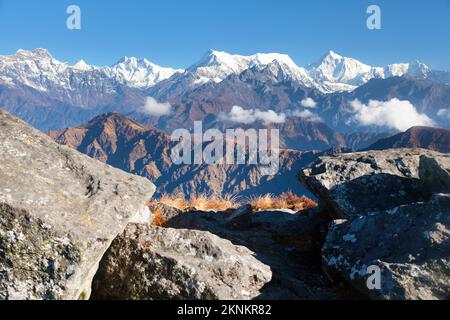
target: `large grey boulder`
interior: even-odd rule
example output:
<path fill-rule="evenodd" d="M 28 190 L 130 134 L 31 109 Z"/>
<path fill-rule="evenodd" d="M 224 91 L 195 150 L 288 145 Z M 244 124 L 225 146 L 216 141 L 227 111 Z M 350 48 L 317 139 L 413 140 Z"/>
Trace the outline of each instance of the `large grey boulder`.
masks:
<path fill-rule="evenodd" d="M 139 300 L 165 299 L 250 299 L 258 296 L 263 286 L 270 281 L 272 276 L 270 268 L 256 259 L 251 251 L 244 247 L 233 245 L 230 241 L 222 239 L 208 232 L 183 229 L 174 229 L 134 224 L 130 224 L 123 235 L 115 239 L 100 265 L 100 269 L 94 281 L 93 297 L 97 299 L 116 299 Z"/>
<path fill-rule="evenodd" d="M 330 221 L 318 212 L 312 209 L 305 212 L 295 213 L 287 211 L 265 211 L 251 212 L 248 207 L 242 207 L 235 210 L 228 210 L 224 212 L 199 212 L 195 211 L 182 213 L 166 221 L 164 227 L 179 229 L 192 229 L 210 232 L 224 239 L 230 240 L 233 244 L 245 247 L 251 250 L 259 261 L 269 266 L 272 272 L 272 279 L 269 284 L 264 287 L 258 299 L 280 300 L 300 300 L 334 299 L 336 296 L 330 282 L 321 269 L 320 250 L 325 238 L 326 224 Z"/>
<path fill-rule="evenodd" d="M 319 199 L 320 208 L 318 212 L 335 220 L 330 224 L 325 243 L 322 249 L 323 268 L 332 279 L 343 280 L 366 296 L 375 299 L 450 299 L 450 245 L 449 241 L 450 227 L 450 155 L 422 149 L 392 149 L 381 151 L 373 151 L 336 155 L 332 157 L 322 157 L 314 164 L 300 173 L 300 178 Z"/>
<path fill-rule="evenodd" d="M 66 147 L 60 146 L 49 137 L 0 109 L 0 299 L 76 299 L 89 297 L 92 279 L 98 267 L 98 263 L 114 238 L 122 233 L 129 221 L 138 218 L 149 217 L 149 209 L 143 205 L 154 193 L 155 187 L 146 179 L 131 175 L 103 164 Z"/>
<path fill-rule="evenodd" d="M 346 219 L 361 215 L 365 215 L 375 211 L 388 210 L 409 203 L 430 200 L 433 193 L 450 193 L 450 179 L 448 173 L 450 169 L 450 155 L 422 149 L 391 149 L 391 150 L 363 152 L 339 155 L 331 157 L 321 157 L 312 167 L 302 170 L 299 176 L 302 181 L 314 194 L 319 200 L 320 205 L 335 219 Z"/>
<path fill-rule="evenodd" d="M 450 299 L 450 195 L 437 195 L 429 202 L 404 205 L 388 210 L 348 220 L 337 220 L 332 223 L 322 253 L 323 260 L 326 271 L 332 276 L 347 280 L 353 286 L 369 297 L 376 299 L 406 299 L 410 300 L 425 299 Z M 376 285 L 376 278 L 369 279 L 374 273 L 374 265 L 380 272 L 380 278 L 379 287 L 367 286 L 367 282 Z"/>

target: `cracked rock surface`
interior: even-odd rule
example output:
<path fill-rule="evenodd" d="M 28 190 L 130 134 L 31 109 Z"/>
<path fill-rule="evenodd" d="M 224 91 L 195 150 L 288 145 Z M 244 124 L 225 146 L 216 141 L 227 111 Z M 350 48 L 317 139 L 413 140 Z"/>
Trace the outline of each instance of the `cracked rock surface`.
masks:
<path fill-rule="evenodd" d="M 137 216 L 145 216 L 149 209 L 143 205 L 154 194 L 155 186 L 146 179 L 131 175 L 91 159 L 73 150 L 56 144 L 52 139 L 4 111 L 0 109 L 0 299 L 85 299 L 89 297 L 92 279 L 98 267 L 98 263 L 114 238 L 123 232 L 128 222 Z"/>
<path fill-rule="evenodd" d="M 335 219 L 345 219 L 378 211 L 392 209 L 401 205 L 414 202 L 429 201 L 433 193 L 450 193 L 450 182 L 448 176 L 448 170 L 450 170 L 450 154 L 445 154 L 423 149 L 392 149 L 381 151 L 373 151 L 343 154 L 332 157 L 322 157 L 310 167 L 301 171 L 299 177 L 320 201 L 321 206 L 326 208 Z"/>
<path fill-rule="evenodd" d="M 115 239 L 100 265 L 99 271 L 95 278 L 93 286 L 94 290 L 93 297 L 97 299 L 116 299 L 139 300 L 168 299 L 193 299 L 210 300 L 220 299 L 224 300 L 249 299 L 257 297 L 262 287 L 271 280 L 272 274 L 270 267 L 257 260 L 252 252 L 245 247 L 238 246 L 209 232 L 194 230 L 164 228 L 134 224 L 130 224 L 123 235 Z"/>
<path fill-rule="evenodd" d="M 389 210 L 351 220 L 337 220 L 331 225 L 327 240 L 322 250 L 322 255 L 325 268 L 329 272 L 344 278 L 368 296 L 374 299 L 416 300 L 445 299 L 450 299 L 450 195 L 437 195 L 430 202 L 405 205 Z M 380 289 L 371 291 L 367 286 L 369 266 L 377 266 L 380 271 Z"/>
<path fill-rule="evenodd" d="M 450 155 L 421 149 L 390 149 L 392 150 L 360 152 L 321 158 L 309 168 L 302 171 L 300 177 L 319 199 L 322 212 L 335 220 L 330 223 L 328 233 L 322 252 L 323 267 L 329 276 L 337 281 L 342 280 L 366 296 L 375 299 L 425 300 L 434 299 L 450 299 Z"/>

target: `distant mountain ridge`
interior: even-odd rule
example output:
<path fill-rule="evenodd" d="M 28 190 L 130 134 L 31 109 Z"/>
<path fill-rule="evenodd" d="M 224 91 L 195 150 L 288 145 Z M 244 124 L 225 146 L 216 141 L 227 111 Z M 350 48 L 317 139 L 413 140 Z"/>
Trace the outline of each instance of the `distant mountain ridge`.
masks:
<path fill-rule="evenodd" d="M 422 127 L 413 127 L 406 131 L 378 141 L 366 149 L 369 150 L 380 150 L 400 148 L 422 148 L 437 151 L 444 153 L 450 153 L 450 130 L 440 128 Z"/>
<path fill-rule="evenodd" d="M 117 113 L 108 113 L 99 116 L 83 126 L 56 131 L 52 131 L 48 133 L 54 140 L 60 144 L 68 146 L 96 159 L 128 172 L 145 177 L 156 184 L 158 195 L 166 193 L 175 194 L 193 195 L 218 193 L 222 195 L 231 194 L 238 194 L 244 197 L 267 193 L 278 194 L 290 190 L 300 195 L 309 193 L 295 178 L 296 173 L 304 166 L 315 160 L 321 154 L 316 151 L 309 151 L 281 150 L 280 155 L 280 169 L 278 174 L 274 176 L 262 176 L 257 166 L 253 165 L 176 165 L 171 162 L 170 151 L 174 144 L 168 135 L 154 128 L 143 126 Z"/>
<path fill-rule="evenodd" d="M 197 88 L 184 93 L 175 87 L 171 87 L 169 91 L 160 91 L 161 86 L 157 85 L 149 90 L 149 96 L 160 97 L 162 101 L 168 101 L 175 107 L 172 115 L 165 117 L 154 117 L 146 115 L 138 110 L 129 115 L 141 123 L 149 123 L 161 129 L 170 131 L 175 128 L 192 126 L 193 121 L 215 118 L 221 112 L 229 113 L 233 106 L 239 106 L 247 110 L 251 109 L 272 110 L 280 114 L 284 112 L 288 117 L 313 117 L 318 121 L 322 121 L 334 130 L 348 134 L 355 132 L 374 131 L 378 133 L 392 131 L 392 128 L 367 128 L 350 122 L 354 111 L 350 105 L 355 99 L 366 105 L 370 100 L 387 101 L 394 99 L 410 102 L 420 114 L 424 114 L 440 126 L 450 128 L 450 122 L 444 117 L 439 116 L 439 111 L 450 109 L 450 86 L 425 79 L 410 77 L 393 77 L 385 79 L 372 79 L 351 92 L 340 92 L 328 94 L 324 94 L 314 89 L 308 88 L 287 77 L 280 64 L 273 63 L 264 67 L 254 67 L 247 70 L 238 75 L 231 75 L 219 83 L 207 83 Z M 303 106 L 304 99 L 311 99 L 316 106 L 312 108 Z M 171 96 L 172 90 L 177 91 L 179 95 Z"/>
<path fill-rule="evenodd" d="M 445 84 L 450 77 L 446 72 L 434 72 L 418 61 L 408 64 L 395 64 L 384 67 L 372 67 L 354 59 L 341 56 L 332 51 L 315 63 L 305 67 L 299 67 L 289 56 L 275 53 L 241 56 L 211 50 L 201 60 L 185 70 L 179 70 L 161 67 L 145 59 L 125 57 L 111 67 L 92 66 L 81 60 L 73 66 L 54 59 L 46 49 L 37 49 L 32 51 L 19 50 L 16 54 L 9 56 L 0 56 L 0 106 L 44 131 L 78 126 L 100 114 L 113 111 L 125 114 L 141 123 L 149 124 L 168 133 L 175 128 L 191 128 L 194 121 L 218 123 L 220 113 L 228 113 L 235 105 L 247 110 L 262 110 L 286 115 L 287 122 L 310 121 L 322 122 L 333 130 L 349 134 L 356 132 L 388 132 L 389 128 L 359 127 L 349 122 L 352 110 L 350 105 L 354 99 L 366 104 L 371 99 L 386 101 L 394 98 L 411 102 L 419 112 L 424 114 L 439 126 L 450 127 L 448 118 L 438 115 L 450 108 L 450 86 Z M 158 102 L 171 104 L 170 112 L 160 115 L 148 114 L 144 107 L 149 96 Z M 305 106 L 303 101 L 313 101 L 313 108 Z"/>
<path fill-rule="evenodd" d="M 57 60 L 46 49 L 40 48 L 31 51 L 23 50 L 18 50 L 15 54 L 8 56 L 0 56 L 0 83 L 8 84 L 12 86 L 19 84 L 23 84 L 42 92 L 46 92 L 53 87 L 59 86 L 67 90 L 75 90 L 81 82 L 88 82 L 85 84 L 95 85 L 99 83 L 116 84 L 126 85 L 135 88 L 148 88 L 182 70 L 161 67 L 145 59 L 140 59 L 132 57 L 125 57 L 121 59 L 115 64 L 110 67 L 100 67 L 87 64 L 83 59 L 72 66 L 67 63 Z"/>
<path fill-rule="evenodd" d="M 290 137 L 298 143 L 308 140 L 311 134 L 317 141 L 321 140 L 323 148 L 327 147 L 328 151 L 301 151 L 283 148 L 280 153 L 280 170 L 275 176 L 262 176 L 256 165 L 174 165 L 171 159 L 171 150 L 175 143 L 170 136 L 153 127 L 142 125 L 117 113 L 106 113 L 95 118 L 83 126 L 55 131 L 47 133 L 58 143 L 75 149 L 93 158 L 128 172 L 148 178 L 157 186 L 157 192 L 160 196 L 165 193 L 189 195 L 210 194 L 231 194 L 246 197 L 268 193 L 277 194 L 290 190 L 299 195 L 305 194 L 311 196 L 295 177 L 298 172 L 320 156 L 352 151 L 343 147 L 348 143 L 353 143 L 353 147 L 360 142 L 361 135 L 349 138 L 335 133 L 324 137 L 317 133 L 316 128 L 307 123 L 293 123 L 294 126 L 306 125 L 301 137 Z M 416 127 L 404 133 L 380 140 L 369 148 L 380 150 L 391 148 L 412 147 L 427 148 L 449 153 L 450 130 Z M 365 137 L 366 140 L 375 139 L 375 136 Z M 282 139 L 281 144 L 287 143 Z"/>
<path fill-rule="evenodd" d="M 111 67 L 101 67 L 90 65 L 83 60 L 71 66 L 52 57 L 46 49 L 41 48 L 30 51 L 18 50 L 15 54 L 8 56 L 0 56 L 0 69 L 1 75 L 0 82 L 12 85 L 17 81 L 41 91 L 46 91 L 46 85 L 58 80 L 62 86 L 71 89 L 68 79 L 72 73 L 95 74 L 100 77 L 105 77 L 120 84 L 135 88 L 149 88 L 178 74 L 186 76 L 193 75 L 195 79 L 193 85 L 199 85 L 210 81 L 218 83 L 232 74 L 237 75 L 246 70 L 256 66 L 263 67 L 275 62 L 285 66 L 288 74 L 308 87 L 314 88 L 324 93 L 340 91 L 350 91 L 374 78 L 383 78 L 406 75 L 427 77 L 431 72 L 428 66 L 418 61 L 389 65 L 385 67 L 372 67 L 355 59 L 344 57 L 332 51 L 325 55 L 317 62 L 304 67 L 299 67 L 288 55 L 276 53 L 260 53 L 249 56 L 236 55 L 213 50 L 208 51 L 205 56 L 185 70 L 163 67 L 157 65 L 145 59 L 130 57 L 124 57 Z M 40 75 L 42 81 L 37 81 Z"/>

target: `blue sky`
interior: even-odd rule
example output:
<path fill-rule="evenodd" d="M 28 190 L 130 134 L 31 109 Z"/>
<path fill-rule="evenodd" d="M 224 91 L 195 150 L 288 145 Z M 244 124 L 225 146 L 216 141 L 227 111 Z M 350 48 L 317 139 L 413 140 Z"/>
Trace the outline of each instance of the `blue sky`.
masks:
<path fill-rule="evenodd" d="M 110 65 L 124 55 L 144 57 L 162 66 L 185 67 L 198 60 L 209 48 L 242 54 L 252 54 L 258 52 L 273 52 L 288 53 L 300 66 L 313 62 L 330 49 L 347 56 L 351 56 L 373 65 L 383 65 L 395 62 L 407 62 L 418 58 L 433 68 L 450 70 L 450 0 L 407 1 L 403 0 L 372 1 L 360 0 L 277 0 L 273 1 L 255 0 L 163 0 L 112 0 L 42 0 L 38 1 L 22 0 L 0 0 L 0 54 L 12 54 L 18 49 L 48 48 L 56 58 L 73 63 L 81 59 L 96 65 Z M 82 11 L 82 31 L 69 31 L 66 27 L 66 7 L 71 4 L 79 5 Z M 371 31 L 366 28 L 366 10 L 369 4 L 377 4 L 381 7 L 383 30 Z"/>

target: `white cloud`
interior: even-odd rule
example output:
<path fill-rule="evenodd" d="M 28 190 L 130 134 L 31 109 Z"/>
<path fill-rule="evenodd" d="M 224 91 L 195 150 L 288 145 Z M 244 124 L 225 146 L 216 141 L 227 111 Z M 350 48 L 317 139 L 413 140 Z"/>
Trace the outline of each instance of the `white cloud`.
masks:
<path fill-rule="evenodd" d="M 349 122 L 355 121 L 360 124 L 367 126 L 371 125 L 378 126 L 383 126 L 401 131 L 405 131 L 414 126 L 433 126 L 434 123 L 427 115 L 418 113 L 415 107 L 408 101 L 403 101 L 395 98 L 384 102 L 371 99 L 367 105 L 362 103 L 358 100 L 351 101 L 351 105 L 354 113 L 355 113 Z"/>
<path fill-rule="evenodd" d="M 292 116 L 297 117 L 303 118 L 308 121 L 317 122 L 321 122 L 323 121 L 318 115 L 314 113 L 309 110 L 305 110 L 301 111 L 297 110 L 292 113 Z"/>
<path fill-rule="evenodd" d="M 231 111 L 228 113 L 221 113 L 218 118 L 224 121 L 229 121 L 246 124 L 250 124 L 257 121 L 261 121 L 265 124 L 274 123 L 284 123 L 286 119 L 286 115 L 282 113 L 278 115 L 274 110 L 263 111 L 256 109 L 245 109 L 239 106 L 233 106 Z"/>
<path fill-rule="evenodd" d="M 170 104 L 171 103 L 161 103 L 152 97 L 147 97 L 146 100 L 145 104 L 142 108 L 141 111 L 146 114 L 153 116 L 161 116 L 168 115 L 172 112 L 172 108 Z"/>
<path fill-rule="evenodd" d="M 444 109 L 440 109 L 437 114 L 438 116 L 443 118 L 446 119 L 450 120 L 450 109 L 448 108 Z"/>
<path fill-rule="evenodd" d="M 224 120 L 229 120 L 229 121 L 241 123 L 248 124 L 255 122 L 256 120 L 253 109 L 247 110 L 239 106 L 233 106 L 232 109 L 229 114 L 221 114 L 221 119 Z"/>
<path fill-rule="evenodd" d="M 271 123 L 284 123 L 286 119 L 286 115 L 282 113 L 278 114 L 274 111 L 273 110 L 263 111 L 256 109 L 255 112 L 255 116 L 257 120 L 261 120 L 262 121 L 266 124 Z"/>
<path fill-rule="evenodd" d="M 306 98 L 301 101 L 301 105 L 306 108 L 314 108 L 318 105 L 317 104 L 312 98 Z"/>

